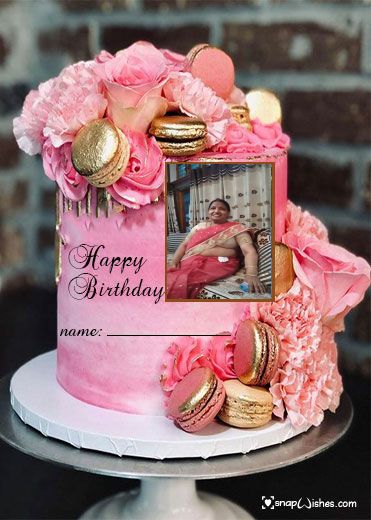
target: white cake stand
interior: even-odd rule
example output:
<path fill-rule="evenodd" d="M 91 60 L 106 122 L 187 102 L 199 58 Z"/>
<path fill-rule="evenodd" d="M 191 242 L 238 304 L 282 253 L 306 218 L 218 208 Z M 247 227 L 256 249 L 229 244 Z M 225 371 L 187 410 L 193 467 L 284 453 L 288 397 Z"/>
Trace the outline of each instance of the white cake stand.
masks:
<path fill-rule="evenodd" d="M 25 425 L 14 412 L 10 403 L 9 394 L 10 376 L 0 380 L 0 408 L 2 412 L 0 419 L 0 438 L 19 450 L 40 459 L 78 470 L 116 477 L 141 479 L 142 483 L 140 490 L 119 494 L 98 503 L 89 509 L 81 518 L 85 520 L 135 520 L 239 520 L 253 518 L 236 504 L 215 495 L 196 492 L 196 480 L 222 478 L 252 474 L 276 469 L 305 460 L 325 450 L 335 443 L 349 428 L 353 416 L 352 406 L 348 396 L 344 394 L 337 414 L 326 414 L 325 419 L 320 427 L 311 429 L 307 432 L 278 446 L 272 446 L 244 455 L 224 455 L 203 460 L 198 458 L 176 459 L 162 461 L 130 456 L 119 457 L 91 450 L 78 449 L 68 444 L 41 435 L 38 431 Z"/>

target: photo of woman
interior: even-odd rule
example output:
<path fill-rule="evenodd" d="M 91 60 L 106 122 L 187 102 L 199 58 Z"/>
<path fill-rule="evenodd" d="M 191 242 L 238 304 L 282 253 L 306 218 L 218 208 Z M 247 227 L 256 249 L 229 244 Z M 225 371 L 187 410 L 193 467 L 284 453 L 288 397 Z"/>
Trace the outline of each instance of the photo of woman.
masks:
<path fill-rule="evenodd" d="M 249 222 L 243 222 L 233 219 L 230 203 L 221 197 L 215 197 L 211 201 L 202 195 L 197 205 L 207 204 L 201 209 L 205 218 L 191 227 L 190 223 L 193 204 L 193 213 L 200 214 L 195 203 L 197 178 L 206 179 L 209 190 L 212 182 L 219 184 L 226 174 L 237 192 L 236 197 L 243 195 L 243 177 L 240 173 L 249 174 L 244 165 L 213 165 L 212 169 L 203 165 L 178 165 L 177 178 L 171 187 L 172 191 L 168 195 L 168 229 L 177 231 L 186 224 L 186 233 L 168 233 L 168 258 L 166 296 L 168 300 L 221 299 L 242 299 L 271 298 L 271 244 L 269 239 L 269 279 L 262 280 L 259 276 L 259 254 L 257 244 L 253 242 L 259 231 L 255 225 L 248 226 Z M 190 191 L 189 196 L 186 187 L 186 177 L 190 177 Z M 257 174 L 260 164 L 250 170 L 250 175 Z M 254 198 L 259 192 L 255 185 L 252 189 Z M 265 168 L 266 176 L 272 177 L 269 169 Z M 260 207 L 264 207 L 263 202 L 256 202 Z M 228 292 L 222 289 L 228 283 Z M 244 200 L 244 206 L 252 205 Z M 228 183 L 224 177 L 224 187 Z M 260 171 L 258 175 L 263 176 L 264 172 Z M 208 287 L 213 293 L 209 296 Z M 233 208 L 238 207 L 231 201 Z M 183 214 L 184 218 L 177 218 Z M 264 281 L 268 281 L 267 288 Z"/>

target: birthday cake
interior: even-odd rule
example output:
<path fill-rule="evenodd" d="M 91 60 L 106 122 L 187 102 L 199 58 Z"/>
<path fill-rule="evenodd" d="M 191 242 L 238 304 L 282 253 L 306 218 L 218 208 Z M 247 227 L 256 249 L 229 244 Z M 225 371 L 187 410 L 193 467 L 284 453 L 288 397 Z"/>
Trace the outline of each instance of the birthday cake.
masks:
<path fill-rule="evenodd" d="M 56 280 L 58 285 L 57 380 L 64 390 L 81 401 L 126 413 L 169 416 L 187 431 L 196 431 L 217 417 L 234 427 L 251 427 L 263 425 L 273 416 L 279 420 L 288 417 L 293 426 L 319 425 L 326 410 L 336 411 L 343 386 L 338 372 L 335 333 L 343 330 L 343 318 L 362 298 L 369 284 L 369 267 L 366 261 L 329 242 L 326 228 L 314 217 L 287 200 L 287 152 L 290 140 L 281 130 L 281 107 L 274 93 L 257 88 L 245 94 L 235 86 L 233 62 L 224 52 L 204 44 L 196 46 L 186 57 L 141 41 L 113 55 L 103 50 L 94 60 L 67 66 L 58 77 L 43 83 L 26 97 L 22 113 L 14 122 L 14 132 L 20 148 L 30 155 L 41 153 L 45 174 L 56 183 Z M 199 164 L 216 163 L 271 164 L 274 172 L 274 270 L 273 297 L 265 301 L 170 301 L 166 296 L 166 165 L 172 163 Z M 256 260 L 251 273 L 246 269 L 247 280 L 258 280 Z M 255 233 L 244 234 L 250 248 Z"/>

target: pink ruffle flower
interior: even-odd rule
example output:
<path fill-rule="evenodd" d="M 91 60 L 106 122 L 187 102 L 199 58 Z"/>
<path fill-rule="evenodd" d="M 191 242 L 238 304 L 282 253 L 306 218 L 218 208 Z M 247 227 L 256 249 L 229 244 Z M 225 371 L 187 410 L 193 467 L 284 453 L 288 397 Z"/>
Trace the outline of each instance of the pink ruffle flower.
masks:
<path fill-rule="evenodd" d="M 167 109 L 167 102 L 162 96 L 162 88 L 170 73 L 175 67 L 176 56 L 172 53 L 159 50 L 148 42 L 137 42 L 127 48 L 119 51 L 113 56 L 104 51 L 97 56 L 94 68 L 97 74 L 104 82 L 108 101 L 107 114 L 119 128 L 129 127 L 138 131 L 147 132 L 150 123 L 154 118 L 165 114 Z"/>
<path fill-rule="evenodd" d="M 236 378 L 233 361 L 233 353 L 235 345 L 231 337 L 219 336 L 215 336 L 207 343 L 206 349 L 207 357 L 210 363 L 210 367 L 214 371 L 218 378 L 223 381 Z"/>
<path fill-rule="evenodd" d="M 80 175 L 73 167 L 71 157 L 71 143 L 67 143 L 57 148 L 52 145 L 50 139 L 46 139 L 43 145 L 42 152 L 43 165 L 45 173 L 51 180 L 56 181 L 62 192 L 67 198 L 73 201 L 78 201 L 83 199 L 87 192 L 88 184 L 85 178 Z"/>
<path fill-rule="evenodd" d="M 323 241 L 328 242 L 328 232 L 326 228 L 319 219 L 310 214 L 308 211 L 302 211 L 302 209 L 294 204 L 290 201 L 288 201 L 286 211 L 286 232 L 292 232 L 298 235 L 307 234 L 315 237 Z"/>
<path fill-rule="evenodd" d="M 50 97 L 54 88 L 55 79 L 50 80 L 40 84 L 37 90 L 30 91 L 25 100 L 22 110 L 21 116 L 15 118 L 13 122 L 13 131 L 19 147 L 26 153 L 30 155 L 34 155 L 41 152 L 42 144 L 44 140 L 43 131 L 51 109 Z"/>
<path fill-rule="evenodd" d="M 290 140 L 289 136 L 283 133 L 281 125 L 278 123 L 274 123 L 267 125 L 261 123 L 259 119 L 251 120 L 252 129 L 253 133 L 258 137 L 259 137 L 260 141 L 264 148 L 269 149 L 278 148 L 283 149 L 287 149 L 290 144 Z"/>
<path fill-rule="evenodd" d="M 58 147 L 68 142 L 72 142 L 77 132 L 90 121 L 103 117 L 107 106 L 107 102 L 102 93 L 102 86 L 92 67 L 92 62 L 79 62 L 64 69 L 55 81 L 52 89 L 50 93 L 50 111 L 43 132 L 45 138 L 49 137 L 51 142 L 54 147 Z"/>
<path fill-rule="evenodd" d="M 342 389 L 341 380 L 337 371 L 336 360 L 336 347 L 323 328 L 321 321 L 321 314 L 315 305 L 313 292 L 297 279 L 290 291 L 273 302 L 265 303 L 250 303 L 249 308 L 252 318 L 271 325 L 277 332 L 281 342 L 279 369 L 271 383 L 270 390 L 273 397 L 274 414 L 282 419 L 286 412 L 294 427 L 300 427 L 320 424 L 323 418 L 323 411 L 327 409 L 334 411 L 337 407 Z"/>
<path fill-rule="evenodd" d="M 138 132 L 125 128 L 125 134 L 130 144 L 130 148 L 131 152 L 128 164 L 120 179 L 110 186 L 108 190 L 112 197 L 119 203 L 131 208 L 138 209 L 142 206 L 148 204 L 157 198 L 163 192 L 164 174 L 165 168 L 163 158 L 163 154 L 154 137 L 149 137 L 141 132 Z"/>
<path fill-rule="evenodd" d="M 210 147 L 222 141 L 225 135 L 227 124 L 230 119 L 230 112 L 227 103 L 221 98 L 216 95 L 213 90 L 206 86 L 199 78 L 194 78 L 189 72 L 173 72 L 164 86 L 163 92 L 166 99 L 168 100 L 170 108 L 175 109 L 179 109 L 184 114 L 202 119 L 207 125 L 208 132 L 207 147 Z"/>
<path fill-rule="evenodd" d="M 172 392 L 178 382 L 179 382 L 190 372 L 196 368 L 209 366 L 206 350 L 199 338 L 183 337 L 172 343 L 166 351 L 162 366 L 161 381 L 162 387 L 165 392 Z"/>
<path fill-rule="evenodd" d="M 297 235 L 291 231 L 283 235 L 282 240 L 293 252 L 293 266 L 296 275 L 303 285 L 307 286 L 313 291 L 317 308 L 320 310 L 323 322 L 335 331 L 343 330 L 343 319 L 346 314 L 363 299 L 365 292 L 370 284 L 370 267 L 364 258 L 357 257 L 340 246 L 333 245 L 306 234 Z"/>
<path fill-rule="evenodd" d="M 263 147 L 259 138 L 253 133 L 234 121 L 227 124 L 225 136 L 222 141 L 212 148 L 212 151 L 216 153 L 231 153 L 235 154 L 239 153 L 254 154 L 259 154 L 263 152 Z"/>

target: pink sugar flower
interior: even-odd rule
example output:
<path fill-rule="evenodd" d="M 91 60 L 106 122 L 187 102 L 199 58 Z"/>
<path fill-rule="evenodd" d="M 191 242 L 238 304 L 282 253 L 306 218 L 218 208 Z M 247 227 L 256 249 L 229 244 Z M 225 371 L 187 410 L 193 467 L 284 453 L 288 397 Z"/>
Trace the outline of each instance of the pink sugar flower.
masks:
<path fill-rule="evenodd" d="M 58 147 L 68 142 L 72 142 L 77 132 L 86 124 L 92 120 L 102 118 L 106 110 L 107 102 L 102 93 L 102 86 L 92 67 L 92 62 L 79 62 L 64 69 L 55 81 L 50 96 L 50 102 L 51 108 L 43 132 L 45 138 L 49 137 L 53 146 Z"/>
<path fill-rule="evenodd" d="M 173 72 L 164 86 L 163 92 L 166 99 L 168 100 L 170 108 L 175 109 L 180 109 L 184 114 L 202 119 L 207 124 L 208 134 L 207 147 L 210 147 L 222 141 L 225 135 L 227 124 L 230 119 L 230 112 L 227 103 L 215 94 L 213 90 L 206 86 L 199 78 L 194 78 L 189 72 Z"/>
<path fill-rule="evenodd" d="M 55 79 L 50 80 L 40 84 L 37 90 L 30 91 L 25 100 L 22 110 L 21 116 L 15 118 L 13 122 L 13 131 L 19 147 L 25 152 L 30 155 L 40 154 L 43 141 L 44 141 L 43 131 L 51 109 L 50 97 L 54 88 Z"/>
<path fill-rule="evenodd" d="M 213 147 L 212 151 L 216 153 L 235 153 L 258 154 L 263 153 L 263 147 L 259 138 L 253 133 L 234 121 L 228 122 L 223 140 Z"/>
<path fill-rule="evenodd" d="M 50 179 L 56 181 L 61 190 L 66 197 L 73 201 L 78 201 L 83 199 L 87 193 L 88 184 L 85 178 L 78 174 L 78 172 L 73 167 L 71 159 L 71 144 L 67 143 L 57 148 L 52 145 L 50 139 L 46 139 L 42 148 L 42 155 L 44 171 Z"/>
<path fill-rule="evenodd" d="M 335 331 L 342 330 L 342 318 L 363 299 L 365 292 L 370 284 L 370 266 L 363 258 L 357 257 L 340 246 L 333 245 L 306 234 L 297 235 L 291 231 L 283 235 L 282 240 L 293 252 L 293 264 L 295 272 L 301 283 L 311 289 L 315 295 L 316 305 L 321 313 L 323 322 Z"/>
<path fill-rule="evenodd" d="M 179 382 L 190 372 L 195 368 L 209 366 L 209 362 L 207 358 L 206 350 L 199 338 L 183 337 L 172 343 L 166 351 L 163 361 L 161 379 L 162 388 L 166 392 L 172 392 L 178 382 Z"/>
<path fill-rule="evenodd" d="M 223 381 L 236 378 L 233 362 L 233 353 L 235 344 L 230 336 L 230 338 L 223 336 L 216 336 L 211 338 L 206 347 L 207 356 L 211 366 L 216 375 Z"/>
<path fill-rule="evenodd" d="M 251 317 L 268 324 L 276 330 L 281 342 L 281 346 L 278 371 L 271 383 L 270 389 L 273 399 L 275 415 L 282 418 L 287 414 L 294 427 L 319 425 L 323 418 L 323 411 L 327 409 L 334 411 L 337 407 L 342 389 L 341 379 L 337 370 L 336 347 L 333 337 L 333 333 L 327 328 L 322 326 L 320 313 L 315 305 L 313 291 L 297 280 L 288 293 L 279 297 L 276 302 L 258 303 L 250 303 L 249 310 Z"/>
<path fill-rule="evenodd" d="M 167 109 L 167 102 L 161 95 L 163 86 L 171 70 L 175 67 L 176 55 L 168 51 L 161 51 L 148 42 L 137 42 L 127 48 L 119 51 L 113 56 L 104 51 L 96 57 L 94 70 L 104 83 L 108 101 L 107 114 L 119 128 L 129 127 L 135 130 L 146 132 L 152 119 L 165 114 Z"/>
<path fill-rule="evenodd" d="M 310 214 L 308 211 L 304 211 L 298 206 L 289 201 L 288 200 L 286 212 L 286 232 L 292 232 L 298 235 L 307 234 L 317 238 L 328 243 L 328 232 L 326 228 L 319 219 Z"/>
<path fill-rule="evenodd" d="M 290 144 L 290 140 L 289 136 L 283 133 L 281 125 L 278 123 L 274 123 L 269 125 L 265 125 L 261 123 L 259 119 L 256 119 L 251 121 L 253 133 L 260 138 L 260 142 L 262 143 L 263 147 L 268 149 L 273 148 L 280 148 L 284 149 L 288 148 Z"/>
<path fill-rule="evenodd" d="M 163 191 L 164 175 L 165 167 L 162 152 L 154 137 L 149 137 L 141 132 L 138 132 L 125 128 L 125 134 L 129 141 L 131 153 L 128 164 L 120 179 L 107 189 L 110 194 L 119 203 L 131 208 L 138 209 L 142 206 L 148 204 L 157 198 Z"/>

